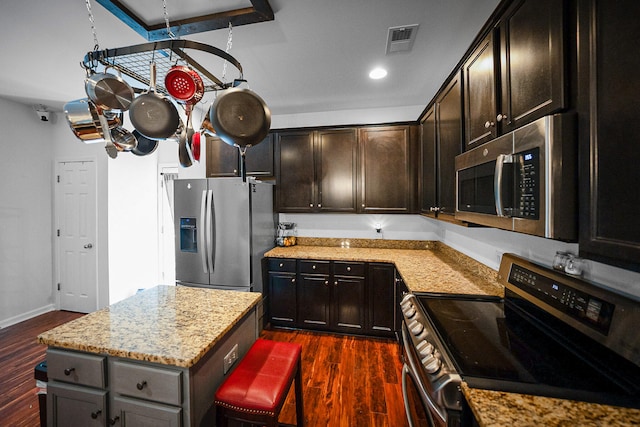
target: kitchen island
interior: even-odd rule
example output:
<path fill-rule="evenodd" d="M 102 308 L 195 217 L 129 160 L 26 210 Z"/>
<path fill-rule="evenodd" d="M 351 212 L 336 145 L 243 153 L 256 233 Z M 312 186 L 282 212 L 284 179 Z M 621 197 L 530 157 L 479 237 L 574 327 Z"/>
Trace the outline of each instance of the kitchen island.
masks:
<path fill-rule="evenodd" d="M 257 338 L 259 331 L 256 316 L 256 309 L 262 294 L 184 287 L 158 286 L 138 293 L 127 299 L 38 335 L 38 342 L 48 345 L 47 357 L 49 381 L 47 399 L 48 425 L 101 425 L 125 423 L 126 418 L 151 421 L 154 425 L 199 425 L 213 419 L 213 396 L 231 363 L 241 358 Z"/>

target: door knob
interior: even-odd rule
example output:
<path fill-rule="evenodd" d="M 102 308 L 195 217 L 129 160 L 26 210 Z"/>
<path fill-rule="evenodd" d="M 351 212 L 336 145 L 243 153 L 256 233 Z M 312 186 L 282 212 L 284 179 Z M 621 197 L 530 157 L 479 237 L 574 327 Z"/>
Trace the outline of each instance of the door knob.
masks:
<path fill-rule="evenodd" d="M 89 249 L 93 247 L 94 246 L 90 243 L 86 244 L 83 246 L 85 249 Z"/>

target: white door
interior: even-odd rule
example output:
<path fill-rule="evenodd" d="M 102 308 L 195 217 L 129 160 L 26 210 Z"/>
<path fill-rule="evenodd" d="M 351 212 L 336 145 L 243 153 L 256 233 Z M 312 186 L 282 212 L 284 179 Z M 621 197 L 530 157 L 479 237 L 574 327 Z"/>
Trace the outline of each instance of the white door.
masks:
<path fill-rule="evenodd" d="M 71 161 L 69 162 L 59 162 L 57 166 L 56 199 L 56 219 L 57 263 L 60 309 L 87 313 L 97 310 L 97 260 L 96 237 L 96 176 L 94 161 Z"/>
<path fill-rule="evenodd" d="M 178 166 L 160 165 L 159 169 L 158 200 L 158 211 L 159 219 L 158 223 L 159 243 L 159 283 L 167 285 L 175 285 L 175 251 L 174 232 L 173 209 L 173 180 L 178 178 Z"/>

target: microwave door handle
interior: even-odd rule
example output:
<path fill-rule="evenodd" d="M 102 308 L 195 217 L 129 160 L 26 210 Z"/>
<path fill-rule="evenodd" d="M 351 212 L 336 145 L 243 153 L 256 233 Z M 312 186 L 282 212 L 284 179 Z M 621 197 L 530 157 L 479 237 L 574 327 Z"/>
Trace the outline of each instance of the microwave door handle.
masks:
<path fill-rule="evenodd" d="M 498 154 L 496 161 L 494 177 L 494 193 L 496 213 L 500 218 L 505 216 L 503 212 L 502 194 L 501 190 L 503 181 L 503 170 L 504 164 L 508 156 L 504 154 Z"/>
<path fill-rule="evenodd" d="M 207 232 L 206 228 L 207 196 L 207 191 L 203 189 L 201 198 L 200 221 L 200 225 L 198 228 L 198 240 L 200 243 L 201 251 L 200 249 L 201 257 L 201 261 L 204 274 L 209 272 L 208 264 L 207 249 Z"/>

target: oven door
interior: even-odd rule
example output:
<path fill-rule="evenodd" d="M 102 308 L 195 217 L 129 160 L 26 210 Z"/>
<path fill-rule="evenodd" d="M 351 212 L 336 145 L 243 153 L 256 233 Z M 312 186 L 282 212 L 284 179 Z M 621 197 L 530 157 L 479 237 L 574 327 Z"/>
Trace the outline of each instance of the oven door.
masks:
<path fill-rule="evenodd" d="M 423 383 L 425 375 L 420 364 L 420 360 L 414 349 L 412 341 L 408 336 L 408 331 L 405 323 L 403 321 L 402 328 L 403 354 L 405 363 L 402 372 L 402 387 L 405 410 L 410 427 L 434 426 L 441 427 L 447 426 L 446 412 L 444 408 L 439 408 L 429 395 Z"/>

